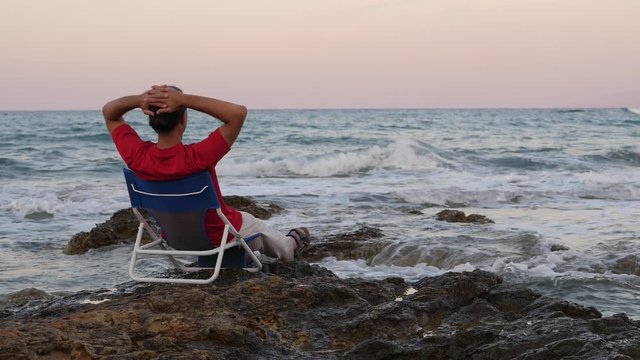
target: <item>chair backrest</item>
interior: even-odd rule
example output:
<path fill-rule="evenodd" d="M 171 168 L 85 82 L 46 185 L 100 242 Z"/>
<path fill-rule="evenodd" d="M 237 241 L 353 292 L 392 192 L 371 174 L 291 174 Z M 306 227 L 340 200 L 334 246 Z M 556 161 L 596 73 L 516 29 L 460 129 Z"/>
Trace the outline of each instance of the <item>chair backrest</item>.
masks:
<path fill-rule="evenodd" d="M 139 178 L 130 169 L 125 168 L 124 173 L 132 208 L 143 209 L 151 215 L 157 221 L 161 228 L 163 237 L 171 247 L 177 250 L 206 250 L 214 247 L 207 237 L 205 229 L 205 220 L 206 212 L 210 209 L 221 208 L 210 175 L 208 171 L 200 172 L 178 180 L 166 181 L 146 181 Z"/>

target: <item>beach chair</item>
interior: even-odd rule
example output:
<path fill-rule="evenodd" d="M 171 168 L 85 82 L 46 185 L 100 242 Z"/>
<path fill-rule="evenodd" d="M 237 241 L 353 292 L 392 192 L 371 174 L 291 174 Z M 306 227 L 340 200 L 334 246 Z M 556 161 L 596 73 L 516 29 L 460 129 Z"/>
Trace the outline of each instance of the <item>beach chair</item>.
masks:
<path fill-rule="evenodd" d="M 222 212 L 209 171 L 201 172 L 175 181 L 145 181 L 136 176 L 130 169 L 124 168 L 124 174 L 133 212 L 140 222 L 132 254 L 129 270 L 130 277 L 135 281 L 163 283 L 204 284 L 213 282 L 218 276 L 222 267 L 241 267 L 248 271 L 257 272 L 263 265 L 246 243 L 262 234 L 258 233 L 246 238 L 242 237 Z M 179 269 L 185 272 L 192 272 L 207 269 L 213 269 L 213 274 L 208 279 L 197 279 L 181 277 L 162 278 L 136 275 L 136 265 L 141 255 L 150 256 L 166 256 Z M 214 247 L 206 236 L 204 223 L 206 214 L 209 209 L 214 209 L 225 225 L 220 246 Z M 159 235 L 139 211 L 143 210 L 156 220 L 162 231 Z M 198 266 L 187 266 L 181 257 L 186 256 L 198 256 Z M 145 231 L 153 240 L 145 245 L 140 244 Z M 229 232 L 235 237 L 233 241 L 227 242 Z"/>

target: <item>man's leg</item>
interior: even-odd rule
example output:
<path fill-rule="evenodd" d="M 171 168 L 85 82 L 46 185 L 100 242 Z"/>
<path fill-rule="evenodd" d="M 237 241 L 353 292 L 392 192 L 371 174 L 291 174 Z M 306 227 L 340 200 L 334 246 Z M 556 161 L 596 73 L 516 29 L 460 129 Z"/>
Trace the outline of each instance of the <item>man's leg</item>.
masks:
<path fill-rule="evenodd" d="M 252 250 L 257 250 L 268 256 L 278 258 L 284 261 L 293 261 L 296 244 L 295 239 L 289 236 L 284 235 L 268 226 L 266 223 L 250 214 L 245 212 L 241 212 L 243 220 L 242 226 L 239 232 L 243 237 L 247 237 L 259 232 L 264 235 L 257 238 L 248 244 Z"/>

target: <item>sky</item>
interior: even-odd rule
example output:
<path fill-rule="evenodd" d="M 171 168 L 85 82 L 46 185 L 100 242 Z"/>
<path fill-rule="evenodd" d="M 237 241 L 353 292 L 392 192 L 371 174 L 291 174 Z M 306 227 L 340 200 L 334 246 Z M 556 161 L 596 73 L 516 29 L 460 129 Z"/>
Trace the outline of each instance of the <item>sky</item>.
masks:
<path fill-rule="evenodd" d="M 141 93 L 154 84 L 175 84 L 187 92 L 231 101 L 255 108 L 459 108 L 640 107 L 640 0 L 214 0 L 0 0 L 0 110 L 94 110 L 115 97 Z"/>

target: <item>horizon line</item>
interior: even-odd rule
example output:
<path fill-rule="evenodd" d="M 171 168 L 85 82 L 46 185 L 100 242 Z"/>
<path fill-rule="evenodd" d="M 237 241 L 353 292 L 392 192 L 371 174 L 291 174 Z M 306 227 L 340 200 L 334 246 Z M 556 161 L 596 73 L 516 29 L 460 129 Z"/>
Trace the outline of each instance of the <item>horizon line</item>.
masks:
<path fill-rule="evenodd" d="M 257 108 L 248 108 L 249 111 L 294 111 L 345 110 L 434 110 L 581 110 L 604 109 L 625 109 L 636 108 L 633 106 L 563 106 L 558 107 L 536 106 L 525 107 L 509 106 L 499 107 L 501 106 L 490 107 L 337 107 L 333 108 L 329 107 L 287 107 L 277 108 L 273 107 Z M 91 111 L 100 112 L 100 109 L 32 109 L 30 110 L 0 109 L 0 112 L 89 112 Z"/>

